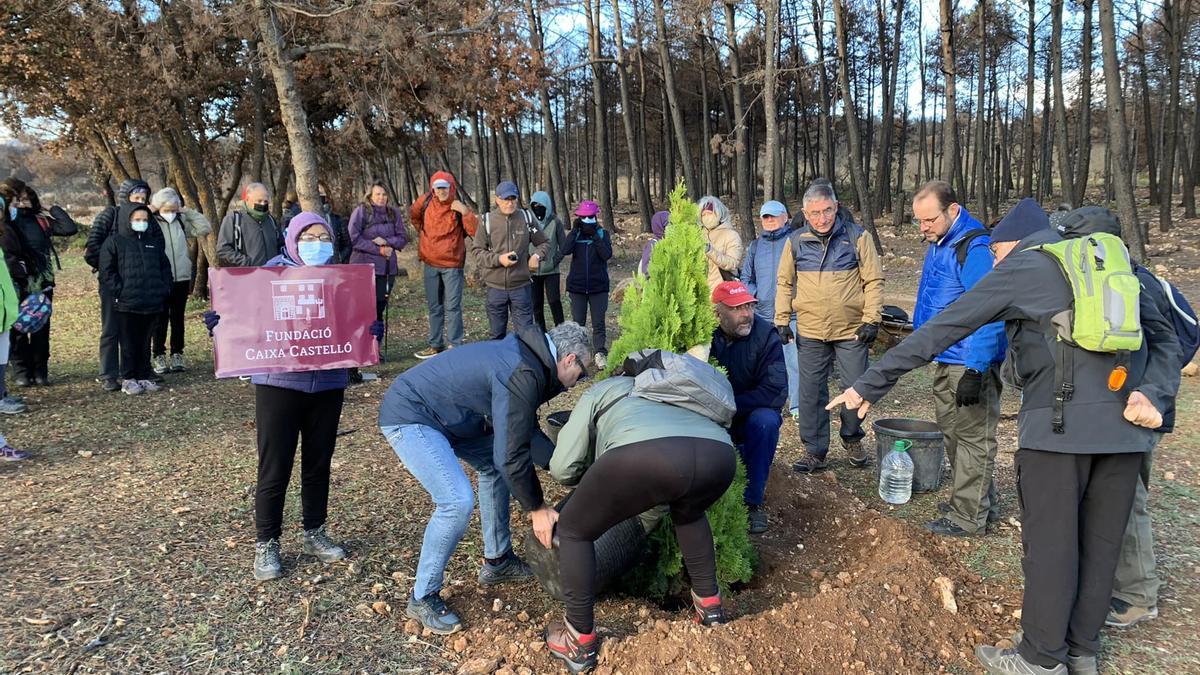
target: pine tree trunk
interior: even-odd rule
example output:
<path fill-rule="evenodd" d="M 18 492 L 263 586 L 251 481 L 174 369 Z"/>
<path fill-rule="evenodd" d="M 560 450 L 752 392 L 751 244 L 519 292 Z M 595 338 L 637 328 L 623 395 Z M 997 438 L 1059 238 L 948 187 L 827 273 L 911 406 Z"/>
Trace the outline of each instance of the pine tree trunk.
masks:
<path fill-rule="evenodd" d="M 683 168 L 684 177 L 691 199 L 698 200 L 700 196 L 699 191 L 700 187 L 696 180 L 695 171 L 687 139 L 685 127 L 668 46 L 668 35 L 666 25 L 664 0 L 654 0 L 655 17 L 658 33 L 657 45 L 664 78 L 664 87 L 667 99 L 678 152 Z"/>
<path fill-rule="evenodd" d="M 1144 24 L 1139 3 L 1134 3 L 1136 27 L 1138 42 L 1137 46 L 1133 51 L 1137 54 L 1139 65 L 1144 141 L 1148 173 L 1149 200 L 1152 205 L 1157 204 L 1159 200 L 1157 180 L 1157 157 L 1153 124 L 1153 111 L 1151 104 L 1149 79 L 1145 53 Z"/>
<path fill-rule="evenodd" d="M 976 9 L 978 17 L 978 52 L 976 113 L 974 178 L 978 216 L 981 222 L 988 222 L 988 204 L 986 184 L 987 165 L 986 124 L 986 106 L 987 38 L 987 0 L 979 0 Z"/>
<path fill-rule="evenodd" d="M 1070 157 L 1070 151 L 1063 84 L 1062 23 L 1063 8 L 1064 4 L 1063 0 L 1051 0 L 1052 30 L 1051 45 L 1052 49 L 1054 114 L 1057 156 L 1061 192 L 1064 202 L 1074 207 L 1080 206 L 1074 191 L 1074 179 Z"/>
<path fill-rule="evenodd" d="M 780 148 L 780 142 L 777 107 L 778 69 L 778 61 L 780 0 L 765 0 L 763 7 L 765 16 L 766 34 L 764 54 L 765 60 L 763 94 L 763 110 L 765 121 L 765 148 L 767 153 L 763 184 L 764 200 L 776 200 L 782 196 L 778 186 L 781 180 L 777 158 Z"/>
<path fill-rule="evenodd" d="M 1126 125 L 1121 83 L 1121 69 L 1116 50 L 1117 39 L 1114 21 L 1113 0 L 1099 0 L 1100 23 L 1104 77 L 1106 89 L 1106 112 L 1108 127 L 1108 142 L 1111 147 L 1114 185 L 1118 209 L 1122 222 L 1122 236 L 1133 257 L 1138 260 L 1145 260 L 1145 242 L 1142 229 L 1138 220 L 1133 188 L 1133 180 L 1126 143 Z"/>
<path fill-rule="evenodd" d="M 847 64 L 847 39 L 844 12 L 841 0 L 833 0 L 833 5 L 839 66 L 839 81 L 842 94 L 844 111 L 847 130 L 852 181 L 863 211 L 863 224 L 871 236 L 877 251 L 882 254 L 882 247 L 875 224 L 872 201 L 869 188 L 862 169 L 861 140 L 859 133 L 856 108 L 853 101 Z"/>
<path fill-rule="evenodd" d="M 732 0 L 726 0 L 723 4 L 725 23 L 730 52 L 729 56 L 732 94 L 733 120 L 731 120 L 735 141 L 735 179 L 738 212 L 741 216 L 740 231 L 744 241 L 750 241 L 755 235 L 752 211 L 755 194 L 751 179 L 750 152 L 747 136 L 744 94 L 739 47 L 736 37 L 734 9 L 737 3 Z"/>
<path fill-rule="evenodd" d="M 603 65 L 598 62 L 601 57 L 599 28 L 600 0 L 587 0 L 586 10 L 586 23 L 588 31 L 588 51 L 592 64 L 592 93 L 593 115 L 595 123 L 595 153 L 594 164 L 595 176 L 598 188 L 596 192 L 600 206 L 602 226 L 611 232 L 614 228 L 613 206 L 610 192 L 609 147 L 605 120 L 606 116 L 606 107 L 602 83 Z"/>
<path fill-rule="evenodd" d="M 1025 86 L 1026 90 L 1024 123 L 1023 182 L 1022 194 L 1030 196 L 1034 193 L 1033 177 L 1034 157 L 1034 133 L 1035 71 L 1036 67 L 1035 56 L 1037 14 L 1036 9 L 1036 0 L 1028 0 L 1027 49 L 1027 62 Z"/>
<path fill-rule="evenodd" d="M 962 196 L 966 194 L 959 153 L 958 140 L 956 97 L 956 66 L 953 36 L 953 0 L 939 0 L 941 41 L 942 71 L 944 76 L 945 104 L 943 127 L 943 161 L 949 163 L 949 168 L 943 167 L 943 172 Z"/>
<path fill-rule="evenodd" d="M 1074 193 L 1083 204 L 1086 200 L 1086 190 L 1089 176 L 1091 152 L 1091 75 L 1093 64 L 1092 54 L 1093 48 L 1093 26 L 1094 0 L 1079 0 L 1085 16 L 1082 30 L 1081 63 L 1079 71 L 1080 83 L 1079 121 L 1076 160 Z"/>
<path fill-rule="evenodd" d="M 651 232 L 651 206 L 643 176 L 642 163 L 637 138 L 634 131 L 634 120 L 630 100 L 626 56 L 623 40 L 620 0 L 611 0 L 614 22 L 614 38 L 616 47 L 617 67 L 619 78 L 623 127 L 625 135 L 630 169 L 629 180 L 632 192 L 635 196 L 642 224 L 642 232 Z"/>
<path fill-rule="evenodd" d="M 1166 84 L 1167 88 L 1167 104 L 1165 110 L 1164 141 L 1159 188 L 1160 195 L 1159 210 L 1159 230 L 1164 233 L 1172 228 L 1171 215 L 1175 175 L 1178 137 L 1182 49 L 1184 34 L 1184 17 L 1188 16 L 1189 0 L 1165 0 L 1163 12 L 1166 25 L 1165 37 L 1167 44 L 1167 56 L 1168 76 Z"/>
<path fill-rule="evenodd" d="M 828 71 L 828 66 L 825 61 L 827 52 L 824 43 L 824 28 L 825 12 L 823 0 L 812 0 L 814 36 L 817 49 L 818 69 L 818 107 L 820 126 L 820 152 L 824 177 L 832 181 L 836 179 L 835 154 L 836 148 L 834 144 L 830 111 L 832 104 Z M 727 12 L 727 27 L 733 24 Z"/>

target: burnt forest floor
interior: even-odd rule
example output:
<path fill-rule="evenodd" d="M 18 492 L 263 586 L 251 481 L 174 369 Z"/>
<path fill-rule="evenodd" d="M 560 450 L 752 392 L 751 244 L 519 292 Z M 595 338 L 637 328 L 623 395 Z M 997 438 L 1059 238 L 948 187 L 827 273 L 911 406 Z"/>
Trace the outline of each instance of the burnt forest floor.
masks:
<path fill-rule="evenodd" d="M 449 563 L 449 596 L 469 628 L 448 639 L 421 633 L 403 615 L 430 506 L 429 498 L 397 461 L 375 426 L 379 402 L 391 378 L 417 362 L 410 354 L 424 347 L 426 322 L 418 264 L 410 251 L 402 257 L 412 275 L 396 285 L 389 324 L 388 361 L 373 369 L 381 379 L 348 389 L 332 476 L 329 530 L 352 551 L 347 562 L 326 566 L 299 555 L 299 484 L 294 480 L 285 511 L 284 579 L 260 585 L 250 575 L 254 538 L 252 505 L 255 471 L 253 387 L 246 382 L 212 379 L 211 345 L 200 320 L 205 302 L 189 304 L 188 372 L 170 375 L 164 392 L 136 397 L 103 393 L 95 382 L 98 313 L 94 279 L 75 250 L 67 252 L 56 295 L 50 387 L 22 390 L 33 411 L 0 420 L 13 445 L 33 451 L 31 461 L 0 464 L 0 493 L 9 524 L 0 530 L 0 672 L 392 673 L 443 672 L 560 673 L 540 640 L 541 626 L 562 611 L 534 582 L 485 590 L 474 582 L 482 552 L 477 520 Z M 679 612 L 629 597 L 607 596 L 597 607 L 597 621 L 606 636 L 602 672 L 679 673 L 978 672 L 972 646 L 1006 639 L 1018 626 L 1021 591 L 1019 515 L 1013 484 L 1017 399 L 1005 393 L 997 478 L 1003 498 L 1003 522 L 985 538 L 940 540 L 920 529 L 949 490 L 918 496 L 896 509 L 877 498 L 875 470 L 850 468 L 835 441 L 830 470 L 815 477 L 798 476 L 789 467 L 801 454 L 795 424 L 786 423 L 767 495 L 772 529 L 757 538 L 762 563 L 754 580 L 728 600 L 738 620 L 718 629 L 698 630 Z M 1200 389 L 1195 378 L 1183 378 L 1177 428 L 1156 451 L 1151 496 L 1160 573 L 1165 580 L 1159 619 L 1128 632 L 1106 631 L 1103 673 L 1200 673 L 1200 475 L 1193 455 L 1200 447 Z M 1181 220 L 1174 233 L 1155 236 L 1150 265 L 1194 299 L 1200 298 L 1200 222 Z M 899 237 L 884 227 L 887 302 L 912 309 L 923 246 L 908 226 Z M 873 411 L 871 419 L 893 416 L 933 419 L 929 372 L 910 373 Z M 637 262 L 645 235 L 618 234 L 613 279 L 627 277 Z M 487 327 L 479 289 L 471 287 L 464 298 L 468 340 L 483 339 Z M 543 412 L 569 408 L 577 393 L 551 402 Z M 520 551 L 525 527 L 514 510 L 514 538 Z M 616 300 L 610 311 L 610 340 L 616 333 Z"/>

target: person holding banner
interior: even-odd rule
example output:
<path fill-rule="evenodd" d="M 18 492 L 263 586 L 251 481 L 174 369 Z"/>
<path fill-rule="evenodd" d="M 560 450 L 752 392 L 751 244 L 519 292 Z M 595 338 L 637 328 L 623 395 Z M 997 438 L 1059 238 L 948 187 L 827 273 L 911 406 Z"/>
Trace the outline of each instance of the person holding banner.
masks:
<path fill-rule="evenodd" d="M 327 535 L 326 526 L 331 464 L 348 376 L 347 368 L 252 375 L 251 382 L 255 385 L 255 414 L 259 462 L 255 501 L 256 548 L 253 571 L 256 580 L 265 581 L 282 577 L 280 547 L 284 502 L 298 443 L 301 451 L 301 496 L 303 527 L 302 552 L 328 564 L 345 558 L 347 552 Z M 291 219 L 286 232 L 284 252 L 268 261 L 266 267 L 321 265 L 334 263 L 336 232 L 319 214 L 303 211 Z M 211 311 L 204 315 L 211 334 L 221 317 Z M 383 334 L 382 322 L 376 321 L 370 325 L 370 333 L 379 341 Z"/>
<path fill-rule="evenodd" d="M 546 503 L 534 467 L 534 451 L 544 450 L 548 462 L 550 441 L 539 430 L 537 408 L 584 377 L 593 352 L 586 330 L 575 322 L 565 322 L 544 333 L 534 325 L 522 327 L 498 341 L 472 343 L 440 355 L 402 373 L 389 388 L 380 407 L 380 429 L 403 465 L 429 493 L 435 506 L 425 532 L 413 590 L 405 612 L 435 634 L 451 634 L 463 628 L 462 621 L 439 596 L 447 562 L 465 533 L 474 505 L 472 486 L 458 459 L 466 460 L 477 472 L 485 560 L 479 575 L 480 584 L 491 585 L 530 578 L 530 569 L 512 551 L 509 523 L 509 490 L 530 516 L 537 539 L 549 549 L 557 512 Z"/>

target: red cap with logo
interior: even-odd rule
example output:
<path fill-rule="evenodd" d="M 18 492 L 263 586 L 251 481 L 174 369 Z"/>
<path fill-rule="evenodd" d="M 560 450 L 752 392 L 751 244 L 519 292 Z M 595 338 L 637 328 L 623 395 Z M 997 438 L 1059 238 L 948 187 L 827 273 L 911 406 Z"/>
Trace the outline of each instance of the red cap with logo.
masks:
<path fill-rule="evenodd" d="M 739 281 L 726 281 L 718 285 L 713 291 L 711 297 L 711 301 L 715 304 L 724 304 L 730 307 L 735 307 L 749 303 L 757 302 L 757 300 L 744 284 Z"/>

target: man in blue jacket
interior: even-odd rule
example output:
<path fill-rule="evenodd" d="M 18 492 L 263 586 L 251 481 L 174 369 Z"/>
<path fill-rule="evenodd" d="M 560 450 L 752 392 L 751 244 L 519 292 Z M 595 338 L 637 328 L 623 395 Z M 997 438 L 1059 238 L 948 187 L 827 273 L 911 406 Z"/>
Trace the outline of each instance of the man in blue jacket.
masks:
<path fill-rule="evenodd" d="M 1000 410 L 1001 383 L 998 370 L 1007 345 L 1002 322 L 988 324 L 935 356 L 933 391 L 938 424 L 942 429 L 952 472 L 952 491 L 949 501 L 938 504 L 942 516 L 925 524 L 925 529 L 944 536 L 967 536 L 984 534 L 987 523 L 999 520 L 999 500 L 992 474 L 997 450 L 996 431 Z M 913 319 L 914 327 L 918 329 L 965 293 L 993 268 L 993 257 L 988 248 L 990 239 L 984 226 L 957 202 L 950 184 L 935 179 L 922 186 L 913 199 L 914 222 L 929 245 L 921 275 Z"/>
<path fill-rule="evenodd" d="M 753 535 L 767 530 L 767 517 L 763 507 L 766 483 L 777 446 L 782 419 L 780 411 L 786 397 L 786 377 L 782 342 L 772 323 L 755 315 L 757 301 L 745 285 L 737 281 L 728 281 L 717 285 L 711 296 L 719 324 L 713 335 L 711 355 L 726 371 L 734 392 L 737 410 L 730 431 L 746 469 L 748 483 L 743 496 L 748 509 L 749 530 Z"/>
<path fill-rule="evenodd" d="M 490 585 L 529 578 L 530 570 L 512 551 L 509 523 L 509 493 L 529 515 L 539 543 L 550 549 L 557 512 L 546 502 L 534 468 L 534 453 L 541 440 L 545 463 L 549 461 L 549 440 L 539 430 L 537 408 L 587 375 L 585 365 L 593 356 L 586 331 L 575 322 L 565 322 L 544 333 L 534 325 L 520 327 L 500 340 L 470 344 L 439 354 L 402 373 L 387 391 L 380 407 L 380 428 L 403 465 L 430 495 L 435 507 L 425 531 L 413 590 L 405 613 L 436 634 L 449 634 L 462 629 L 462 622 L 440 597 L 446 564 L 466 531 L 476 498 L 459 458 L 470 464 L 478 476 L 484 562 L 478 581 Z"/>
<path fill-rule="evenodd" d="M 789 244 L 788 236 L 795 230 L 789 222 L 789 214 L 785 204 L 773 200 L 764 203 L 760 209 L 762 234 L 748 246 L 740 276 L 741 280 L 756 300 L 754 314 L 768 323 L 773 323 L 778 270 L 783 251 Z M 786 395 L 791 416 L 794 421 L 798 420 L 799 383 L 797 350 L 793 347 L 783 348 L 787 374 Z M 790 328 L 795 335 L 796 323 L 793 315 L 790 324 Z"/>

